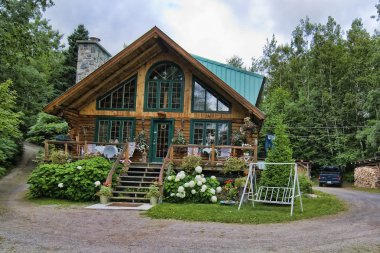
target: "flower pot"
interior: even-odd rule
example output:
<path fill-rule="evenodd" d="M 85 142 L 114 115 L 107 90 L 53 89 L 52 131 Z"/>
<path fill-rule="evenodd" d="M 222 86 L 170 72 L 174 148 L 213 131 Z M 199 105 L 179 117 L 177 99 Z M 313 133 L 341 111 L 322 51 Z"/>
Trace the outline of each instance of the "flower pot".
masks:
<path fill-rule="evenodd" d="M 155 197 L 151 197 L 150 199 L 150 203 L 153 207 L 154 206 L 157 204 L 157 198 Z"/>
<path fill-rule="evenodd" d="M 109 202 L 109 198 L 110 197 L 106 196 L 101 195 L 100 198 L 100 203 L 103 204 L 107 204 Z"/>

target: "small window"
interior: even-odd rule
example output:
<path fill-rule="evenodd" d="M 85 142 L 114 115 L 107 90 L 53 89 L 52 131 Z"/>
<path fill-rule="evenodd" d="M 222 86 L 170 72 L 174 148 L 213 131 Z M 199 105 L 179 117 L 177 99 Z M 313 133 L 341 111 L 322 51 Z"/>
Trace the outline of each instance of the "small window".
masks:
<path fill-rule="evenodd" d="M 96 141 L 101 142 L 108 142 L 118 140 L 119 143 L 125 143 L 129 141 L 133 140 L 134 126 L 134 119 L 98 119 L 97 124 Z"/>
<path fill-rule="evenodd" d="M 229 145 L 230 122 L 226 122 L 204 121 L 205 120 L 200 121 L 194 120 L 192 122 L 192 126 L 191 139 L 193 144 L 205 145 L 209 145 L 213 144 L 218 145 Z"/>
<path fill-rule="evenodd" d="M 226 100 L 216 95 L 216 93 L 208 89 L 198 81 L 194 79 L 193 92 L 193 97 L 192 110 L 196 112 L 230 112 L 230 106 L 226 101 Z"/>
<path fill-rule="evenodd" d="M 136 78 L 134 77 L 119 85 L 119 86 L 110 92 L 101 97 L 97 101 L 97 109 L 104 110 L 112 109 L 121 110 L 135 110 L 136 84 Z"/>
<path fill-rule="evenodd" d="M 172 63 L 164 62 L 153 66 L 148 72 L 147 76 L 145 94 L 145 110 L 150 111 L 162 110 L 163 111 L 181 111 L 183 102 L 183 93 L 184 77 L 182 71 L 177 66 Z"/>

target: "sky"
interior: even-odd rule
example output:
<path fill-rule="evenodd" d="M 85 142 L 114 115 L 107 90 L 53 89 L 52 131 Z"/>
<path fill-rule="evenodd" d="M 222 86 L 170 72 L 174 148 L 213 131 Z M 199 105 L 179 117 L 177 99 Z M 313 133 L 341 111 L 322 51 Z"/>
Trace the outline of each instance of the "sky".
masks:
<path fill-rule="evenodd" d="M 366 29 L 371 33 L 376 29 L 380 30 L 380 22 L 369 17 L 376 14 L 375 6 L 380 0 L 55 0 L 55 5 L 46 10 L 45 16 L 53 27 L 65 36 L 63 41 L 67 45 L 67 38 L 79 24 L 84 24 L 91 36 L 101 38 L 101 44 L 113 55 L 122 50 L 124 45 L 130 44 L 154 26 L 158 27 L 188 52 L 221 62 L 235 55 L 242 57 L 246 66 L 250 66 L 252 57 L 259 57 L 266 42 L 274 34 L 279 44 L 290 43 L 292 32 L 302 19 L 309 17 L 311 22 L 326 24 L 328 16 L 332 16 L 346 32 L 355 18 L 361 18 Z"/>

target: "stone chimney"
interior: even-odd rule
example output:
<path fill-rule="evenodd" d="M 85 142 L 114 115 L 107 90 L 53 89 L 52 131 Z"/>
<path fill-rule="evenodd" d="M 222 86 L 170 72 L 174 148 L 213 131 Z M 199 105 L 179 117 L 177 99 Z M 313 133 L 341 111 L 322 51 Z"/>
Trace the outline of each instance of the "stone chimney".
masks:
<path fill-rule="evenodd" d="M 111 58 L 111 54 L 102 46 L 99 43 L 101 39 L 94 37 L 90 37 L 89 40 L 81 40 L 77 41 L 78 47 L 78 59 L 77 63 L 76 84 L 83 79 Z"/>

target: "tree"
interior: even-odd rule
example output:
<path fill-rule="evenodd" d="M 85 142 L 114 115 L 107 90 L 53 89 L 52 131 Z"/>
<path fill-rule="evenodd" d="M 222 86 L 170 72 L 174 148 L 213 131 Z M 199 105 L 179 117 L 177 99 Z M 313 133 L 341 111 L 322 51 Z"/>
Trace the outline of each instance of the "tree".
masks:
<path fill-rule="evenodd" d="M 230 58 L 226 60 L 228 65 L 232 65 L 231 66 L 245 70 L 243 59 L 236 55 L 235 55 Z"/>
<path fill-rule="evenodd" d="M 89 40 L 89 33 L 83 24 L 80 24 L 74 31 L 71 35 L 68 36 L 68 41 L 69 47 L 64 53 L 64 64 L 63 62 L 64 67 L 62 73 L 62 78 L 61 82 L 57 83 L 55 87 L 56 96 L 65 91 L 76 83 L 76 75 L 78 55 L 78 49 L 77 40 Z"/>
<path fill-rule="evenodd" d="M 62 134 L 67 134 L 68 130 L 68 124 L 62 119 L 58 117 L 42 112 L 38 114 L 38 118 L 36 124 L 31 127 L 28 133 L 28 138 L 27 140 L 33 143 L 41 145 L 42 144 L 44 140 L 51 139 L 56 136 Z"/>
<path fill-rule="evenodd" d="M 15 112 L 16 104 L 16 96 L 15 92 L 10 89 L 12 83 L 11 81 L 7 81 L 0 84 L 0 126 L 1 124 L 0 133 L 0 167 L 4 166 L 8 166 L 18 153 L 20 149 L 22 135 L 18 128 L 21 122 L 21 119 L 23 115 L 21 112 Z"/>
<path fill-rule="evenodd" d="M 289 138 L 286 132 L 286 127 L 281 116 L 277 116 L 274 121 L 275 127 L 274 131 L 275 137 L 273 144 L 273 148 L 269 150 L 266 160 L 267 163 L 290 163 L 294 162 L 292 156 L 293 152 L 291 147 Z M 263 171 L 261 175 L 260 184 L 266 186 L 274 186 L 283 187 L 287 186 L 290 172 L 289 166 L 275 165 L 267 165 L 267 168 Z"/>

